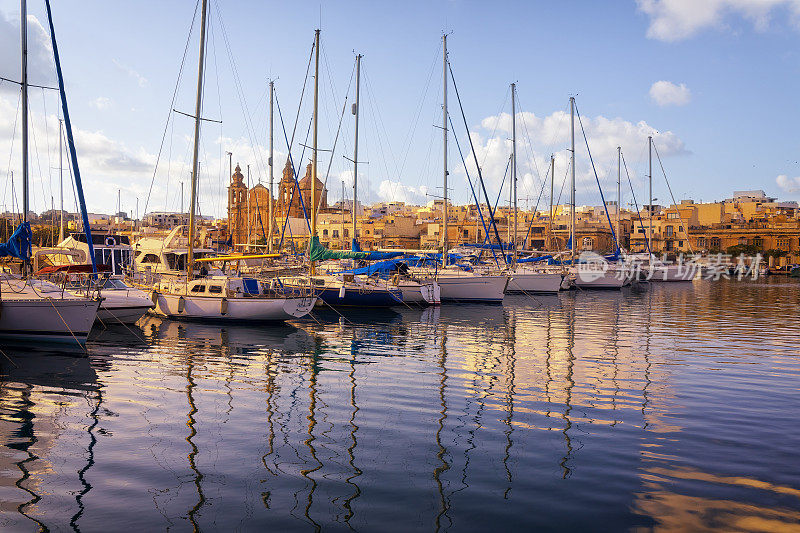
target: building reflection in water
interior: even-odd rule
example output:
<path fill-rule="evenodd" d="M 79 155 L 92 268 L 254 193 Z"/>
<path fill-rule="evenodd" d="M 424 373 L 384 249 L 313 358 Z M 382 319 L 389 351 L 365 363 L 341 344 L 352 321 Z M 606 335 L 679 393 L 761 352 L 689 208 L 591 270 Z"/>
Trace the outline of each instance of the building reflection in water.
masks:
<path fill-rule="evenodd" d="M 109 332 L 89 347 L 90 357 L 9 354 L 19 367 L 0 359 L 0 440 L 0 525 L 5 529 L 97 529 L 111 507 L 123 518 L 152 530 L 183 526 L 194 530 L 272 527 L 279 530 L 371 529 L 377 524 L 427 530 L 555 527 L 586 529 L 602 521 L 615 529 L 661 526 L 676 529 L 704 529 L 710 524 L 706 512 L 727 529 L 768 529 L 798 521 L 800 492 L 787 473 L 768 474 L 769 457 L 736 455 L 737 434 L 717 412 L 729 410 L 751 427 L 760 421 L 721 386 L 714 390 L 726 403 L 709 399 L 723 372 L 762 386 L 745 392 L 776 418 L 780 412 L 764 386 L 778 374 L 771 368 L 731 363 L 743 341 L 718 324 L 744 321 L 740 311 L 715 322 L 704 315 L 708 288 L 700 286 L 693 292 L 667 287 L 640 294 L 574 292 L 553 297 L 513 298 L 504 306 L 454 306 L 383 313 L 355 311 L 281 327 L 226 326 L 147 319 L 140 323 L 143 340 L 132 337 L 116 346 Z M 789 352 L 790 321 L 772 323 L 775 339 L 756 329 L 757 317 L 741 327 L 779 355 Z M 787 454 L 776 432 L 765 427 L 766 443 L 745 443 L 742 449 L 768 446 Z M 727 463 L 723 453 L 710 462 L 708 449 L 725 451 L 739 458 Z M 791 406 L 790 384 L 772 390 Z M 786 356 L 779 364 L 796 372 L 798 364 Z M 728 351 L 722 356 L 709 349 L 722 342 Z M 133 510 L 119 509 L 117 501 L 127 501 Z M 741 297 L 714 292 L 718 300 Z"/>

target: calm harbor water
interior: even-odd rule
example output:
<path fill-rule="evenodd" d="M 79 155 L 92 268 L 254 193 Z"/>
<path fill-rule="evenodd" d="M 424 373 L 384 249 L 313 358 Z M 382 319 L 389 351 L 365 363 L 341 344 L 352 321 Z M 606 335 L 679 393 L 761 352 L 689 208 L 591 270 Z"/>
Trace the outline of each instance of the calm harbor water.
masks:
<path fill-rule="evenodd" d="M 4 347 L 0 360 L 0 528 L 4 531 L 202 530 L 363 531 L 616 530 L 771 530 L 800 528 L 800 328 L 798 312 L 800 285 L 793 279 L 654 284 L 649 292 L 570 292 L 556 296 L 508 297 L 503 306 L 446 306 L 436 309 L 317 315 L 284 327 L 250 327 L 170 322 L 147 317 L 131 330 L 119 326 L 95 333 L 87 345 L 88 355 Z"/>

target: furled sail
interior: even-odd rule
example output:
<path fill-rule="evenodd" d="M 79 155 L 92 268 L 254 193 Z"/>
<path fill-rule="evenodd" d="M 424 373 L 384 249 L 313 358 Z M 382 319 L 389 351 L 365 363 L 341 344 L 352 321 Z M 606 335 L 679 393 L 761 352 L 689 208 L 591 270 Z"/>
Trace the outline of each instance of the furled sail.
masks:
<path fill-rule="evenodd" d="M 25 260 L 31 256 L 32 252 L 32 231 L 29 222 L 22 222 L 13 233 L 7 243 L 0 243 L 0 257 L 12 257 Z"/>

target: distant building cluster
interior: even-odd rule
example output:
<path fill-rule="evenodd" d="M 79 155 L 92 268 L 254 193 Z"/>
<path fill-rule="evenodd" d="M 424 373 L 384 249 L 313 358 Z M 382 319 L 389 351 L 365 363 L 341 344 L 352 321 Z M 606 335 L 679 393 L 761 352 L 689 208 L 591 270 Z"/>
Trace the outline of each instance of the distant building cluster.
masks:
<path fill-rule="evenodd" d="M 231 177 L 228 192 L 227 218 L 198 217 L 210 244 L 234 247 L 264 245 L 271 239 L 276 250 L 279 246 L 303 250 L 310 234 L 306 216 L 313 202 L 317 205 L 317 232 L 322 244 L 333 249 L 348 249 L 356 236 L 362 249 L 435 249 L 442 243 L 442 199 L 418 206 L 397 202 L 380 203 L 369 206 L 356 205 L 358 236 L 353 235 L 352 220 L 353 202 L 345 199 L 329 206 L 325 185 L 317 178 L 313 199 L 311 195 L 312 174 L 310 163 L 302 179 L 296 182 L 291 163 L 286 161 L 275 199 L 261 182 L 248 189 L 238 164 Z M 732 198 L 704 204 L 685 199 L 676 205 L 640 205 L 622 209 L 613 201 L 604 206 L 583 206 L 576 208 L 576 250 L 614 251 L 616 239 L 622 248 L 631 252 L 651 252 L 656 254 L 727 253 L 765 254 L 778 265 L 800 263 L 800 209 L 797 202 L 779 201 L 760 190 L 734 191 Z M 448 236 L 449 244 L 515 241 L 528 250 L 564 251 L 569 245 L 570 208 L 565 205 L 518 211 L 516 240 L 513 234 L 514 212 L 507 206 L 498 207 L 494 213 L 494 226 L 490 222 L 488 205 L 473 205 L 449 205 Z M 138 222 L 121 213 L 114 215 L 88 214 L 93 231 L 127 233 L 133 237 L 159 234 L 189 223 L 187 213 L 149 212 Z M 31 213 L 29 218 L 34 224 L 34 243 L 41 246 L 53 244 L 61 214 L 57 209 L 38 214 Z M 76 213 L 64 213 L 65 231 L 78 231 L 83 223 Z M 12 231 L 19 214 L 3 213 L 2 238 Z M 271 201 L 273 212 L 272 234 L 269 234 L 269 207 Z"/>

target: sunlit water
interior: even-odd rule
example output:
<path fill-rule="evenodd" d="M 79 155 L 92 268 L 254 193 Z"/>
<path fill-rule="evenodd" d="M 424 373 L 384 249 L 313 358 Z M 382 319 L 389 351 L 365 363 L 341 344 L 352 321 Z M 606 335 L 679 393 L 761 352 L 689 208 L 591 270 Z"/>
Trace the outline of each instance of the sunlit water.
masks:
<path fill-rule="evenodd" d="M 508 297 L 503 306 L 444 306 L 439 309 L 317 315 L 288 327 L 246 327 L 173 322 L 147 318 L 130 330 L 119 326 L 95 332 L 87 345 L 88 356 L 4 347 L 0 360 L 0 528 L 4 531 L 50 531 L 331 530 L 389 531 L 590 530 L 768 530 L 797 528 L 800 520 L 800 377 L 798 309 L 800 286 L 795 280 L 775 278 L 761 282 L 654 284 L 649 292 L 573 292 L 547 297 Z"/>

